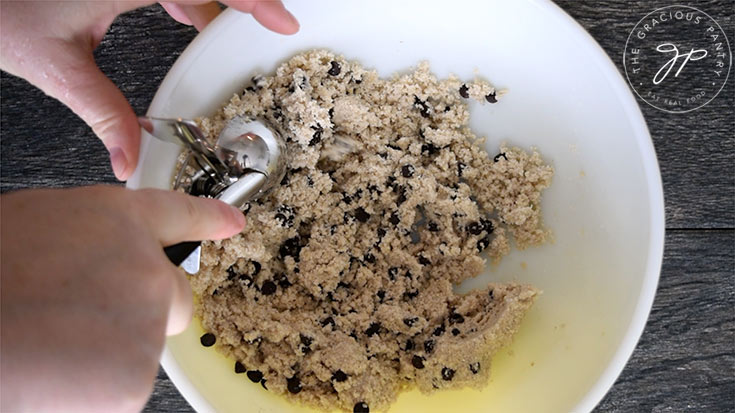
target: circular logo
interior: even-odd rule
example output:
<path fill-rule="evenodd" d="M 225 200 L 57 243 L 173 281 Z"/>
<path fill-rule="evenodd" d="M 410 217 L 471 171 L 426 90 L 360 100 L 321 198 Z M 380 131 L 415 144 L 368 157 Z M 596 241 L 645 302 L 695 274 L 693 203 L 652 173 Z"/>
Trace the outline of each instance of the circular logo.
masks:
<path fill-rule="evenodd" d="M 682 113 L 695 110 L 705 105 L 715 98 L 725 85 L 729 75 L 732 59 L 729 42 L 724 32 L 717 22 L 701 10 L 689 6 L 673 5 L 654 10 L 639 21 L 628 36 L 623 57 L 623 63 L 626 75 L 631 86 L 638 96 L 651 106 L 664 111 L 674 113 Z"/>

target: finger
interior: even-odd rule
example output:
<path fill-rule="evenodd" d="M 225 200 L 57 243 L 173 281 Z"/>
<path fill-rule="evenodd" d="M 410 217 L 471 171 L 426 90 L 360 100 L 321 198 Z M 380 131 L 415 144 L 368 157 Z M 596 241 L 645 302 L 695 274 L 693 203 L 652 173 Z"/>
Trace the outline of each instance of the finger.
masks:
<path fill-rule="evenodd" d="M 241 211 L 220 201 L 214 199 L 200 198 L 176 192 L 150 189 L 134 191 L 133 207 L 145 221 L 146 226 L 154 232 L 153 236 L 161 242 L 163 246 L 171 245 L 184 241 L 219 239 L 227 238 L 240 232 L 245 227 L 245 218 Z"/>
<path fill-rule="evenodd" d="M 160 2 L 160 4 L 169 15 L 174 19 L 180 23 L 191 26 L 193 24 L 191 20 L 178 4 L 171 2 Z"/>
<path fill-rule="evenodd" d="M 197 5 L 180 5 L 183 11 L 198 31 L 202 30 L 213 20 L 218 16 L 221 11 L 218 5 L 214 2 L 208 2 L 208 3 Z"/>
<path fill-rule="evenodd" d="M 109 152 L 113 171 L 119 180 L 125 180 L 131 175 L 137 164 L 140 140 L 140 130 L 136 116 L 126 99 L 120 91 L 97 67 L 91 52 L 70 43 L 51 39 L 51 44 L 44 47 L 46 55 L 36 57 L 37 63 L 46 62 L 46 68 L 41 75 L 36 71 L 29 70 L 23 75 L 46 93 L 62 102 L 87 123 L 101 140 Z"/>
<path fill-rule="evenodd" d="M 223 1 L 223 3 L 242 12 L 251 13 L 256 20 L 265 27 L 275 32 L 283 34 L 295 34 L 299 29 L 299 24 L 296 18 L 285 8 L 280 0 L 271 1 L 228 0 L 230 1 Z"/>
<path fill-rule="evenodd" d="M 169 311 L 166 332 L 167 335 L 175 335 L 184 331 L 190 322 L 193 314 L 193 301 L 191 288 L 189 283 L 182 271 L 177 268 L 172 272 L 175 279 L 175 290 L 173 293 L 171 305 Z"/>

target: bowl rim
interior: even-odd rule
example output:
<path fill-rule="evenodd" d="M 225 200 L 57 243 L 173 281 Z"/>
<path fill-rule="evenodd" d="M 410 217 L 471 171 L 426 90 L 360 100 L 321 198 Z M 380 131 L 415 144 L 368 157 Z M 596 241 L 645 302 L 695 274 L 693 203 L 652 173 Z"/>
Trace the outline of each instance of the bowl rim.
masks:
<path fill-rule="evenodd" d="M 528 0 L 531 5 L 539 8 L 550 17 L 572 30 L 575 36 L 585 39 L 578 45 L 584 48 L 613 90 L 633 130 L 642 160 L 648 192 L 650 225 L 648 229 L 650 234 L 645 275 L 629 326 L 612 358 L 597 380 L 575 406 L 573 411 L 591 411 L 605 396 L 623 370 L 631 356 L 643 332 L 654 301 L 663 260 L 665 229 L 664 199 L 662 181 L 653 143 L 640 107 L 614 63 L 598 43 L 581 25 L 558 6 L 549 0 Z M 170 96 L 190 67 L 211 42 L 215 41 L 220 33 L 240 18 L 238 11 L 228 8 L 195 37 L 178 58 L 162 81 L 147 111 L 148 116 L 162 111 L 166 104 L 164 96 Z M 161 355 L 160 364 L 183 397 L 197 412 L 214 412 L 214 407 L 199 391 L 179 365 L 167 343 Z M 126 185 L 133 189 L 142 187 L 141 161 Z M 146 158 L 150 138 L 142 134 L 139 161 Z"/>

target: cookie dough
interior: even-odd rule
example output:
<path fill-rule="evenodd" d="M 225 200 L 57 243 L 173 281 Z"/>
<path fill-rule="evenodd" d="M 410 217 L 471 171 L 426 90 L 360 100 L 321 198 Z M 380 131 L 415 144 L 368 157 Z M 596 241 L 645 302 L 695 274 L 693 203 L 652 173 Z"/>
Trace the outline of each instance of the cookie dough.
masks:
<path fill-rule="evenodd" d="M 205 341 L 232 359 L 235 371 L 290 399 L 327 410 L 365 411 L 386 409 L 401 391 L 415 387 L 426 393 L 465 386 L 482 387 L 488 382 L 492 354 L 508 342 L 539 292 L 530 285 L 494 284 L 466 295 L 454 294 L 452 286 L 481 272 L 488 257 L 496 261 L 509 252 L 512 239 L 517 248 L 544 243 L 547 233 L 540 221 L 540 194 L 550 183 L 554 171 L 535 153 L 502 146 L 499 153 L 488 156 L 469 127 L 468 98 L 494 105 L 501 96 L 491 85 L 481 81 L 464 83 L 453 77 L 439 81 L 424 62 L 412 72 L 381 80 L 376 72 L 328 51 L 318 50 L 300 54 L 279 66 L 274 76 L 259 76 L 212 117 L 199 120 L 202 128 L 211 140 L 233 116 L 260 117 L 280 129 L 287 139 L 289 171 L 279 186 L 267 196 L 244 207 L 249 223 L 243 232 L 227 240 L 203 243 L 201 272 L 189 278 L 197 299 L 196 312 L 208 334 Z"/>

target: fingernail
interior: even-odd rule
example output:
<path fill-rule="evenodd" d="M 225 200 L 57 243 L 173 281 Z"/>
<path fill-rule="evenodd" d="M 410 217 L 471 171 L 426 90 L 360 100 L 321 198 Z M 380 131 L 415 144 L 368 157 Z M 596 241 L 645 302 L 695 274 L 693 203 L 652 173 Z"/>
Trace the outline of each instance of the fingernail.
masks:
<path fill-rule="evenodd" d="M 109 150 L 110 156 L 110 160 L 113 171 L 118 180 L 123 180 L 127 177 L 123 174 L 125 174 L 128 164 L 127 158 L 121 148 L 117 147 L 114 147 Z"/>
<path fill-rule="evenodd" d="M 241 230 L 245 227 L 246 223 L 246 219 L 243 213 L 240 209 L 230 206 L 230 212 L 233 217 L 233 222 L 237 223 L 237 227 Z"/>

